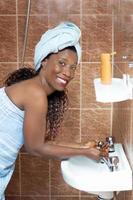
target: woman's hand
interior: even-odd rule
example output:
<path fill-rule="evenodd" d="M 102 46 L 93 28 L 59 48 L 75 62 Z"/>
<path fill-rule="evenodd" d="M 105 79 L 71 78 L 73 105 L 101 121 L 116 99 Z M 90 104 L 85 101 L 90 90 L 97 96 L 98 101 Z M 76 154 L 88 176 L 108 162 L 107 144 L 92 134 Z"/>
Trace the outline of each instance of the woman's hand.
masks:
<path fill-rule="evenodd" d="M 109 155 L 109 145 L 110 144 L 106 143 L 99 149 L 100 151 L 101 157 L 108 157 Z"/>
<path fill-rule="evenodd" d="M 87 156 L 92 159 L 98 161 L 103 157 L 108 157 L 108 149 L 107 148 L 101 149 L 96 148 L 98 147 L 93 147 L 85 149 L 88 150 L 86 152 L 86 156 Z"/>
<path fill-rule="evenodd" d="M 91 159 L 98 161 L 99 161 L 101 157 L 101 153 L 100 150 L 95 147 L 90 147 L 92 148 L 87 148 L 86 151 L 86 156 Z"/>
<path fill-rule="evenodd" d="M 88 150 L 88 157 L 89 157 L 97 161 L 99 161 L 101 157 L 108 157 L 109 155 L 109 145 L 106 143 L 104 143 L 102 147 L 99 148 L 99 147 L 96 141 L 90 141 L 86 143 L 85 143 L 83 147 L 83 148 L 87 148 Z"/>

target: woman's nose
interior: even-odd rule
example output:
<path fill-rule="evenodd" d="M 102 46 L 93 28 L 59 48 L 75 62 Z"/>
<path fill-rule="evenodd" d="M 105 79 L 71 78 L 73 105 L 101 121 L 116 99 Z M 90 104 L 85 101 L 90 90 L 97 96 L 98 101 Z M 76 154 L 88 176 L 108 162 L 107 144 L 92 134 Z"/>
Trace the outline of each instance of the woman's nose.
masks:
<path fill-rule="evenodd" d="M 68 77 L 71 77 L 72 75 L 71 70 L 69 66 L 65 66 L 63 69 L 63 74 Z"/>

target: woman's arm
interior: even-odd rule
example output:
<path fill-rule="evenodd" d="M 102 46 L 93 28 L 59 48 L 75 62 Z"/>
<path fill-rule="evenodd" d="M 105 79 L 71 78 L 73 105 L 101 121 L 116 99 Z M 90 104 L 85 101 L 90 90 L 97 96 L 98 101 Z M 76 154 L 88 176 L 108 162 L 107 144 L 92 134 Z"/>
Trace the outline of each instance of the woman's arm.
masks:
<path fill-rule="evenodd" d="M 45 143 L 41 146 L 37 148 L 34 152 L 31 153 L 34 155 L 35 155 L 43 157 L 51 158 L 55 159 L 59 159 L 64 160 L 62 159 L 67 159 L 73 156 L 83 155 L 88 157 L 90 158 L 98 161 L 100 159 L 100 155 L 101 155 L 99 150 L 95 148 L 91 147 L 92 148 L 84 148 L 80 147 L 78 148 L 67 146 L 63 146 L 54 144 L 47 142 Z"/>
<path fill-rule="evenodd" d="M 25 107 L 24 128 L 24 132 L 25 146 L 28 152 L 34 155 L 40 156 L 43 157 L 61 159 L 66 159 L 72 156 L 80 155 L 84 155 L 96 160 L 99 160 L 100 156 L 100 152 L 96 147 L 92 147 L 90 146 L 86 148 L 86 146 L 80 146 L 79 144 L 73 145 L 72 144 L 68 146 L 67 144 L 54 144 L 49 142 L 45 142 L 46 123 L 47 107 L 47 96 L 39 92 L 38 91 L 36 95 L 35 92 L 30 99 L 30 103 L 29 101 L 25 103 Z"/>

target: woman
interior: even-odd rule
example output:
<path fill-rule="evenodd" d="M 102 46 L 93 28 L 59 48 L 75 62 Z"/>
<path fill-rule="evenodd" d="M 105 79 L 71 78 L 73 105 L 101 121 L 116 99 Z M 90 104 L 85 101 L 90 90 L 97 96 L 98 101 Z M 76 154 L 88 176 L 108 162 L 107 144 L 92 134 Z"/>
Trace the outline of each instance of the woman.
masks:
<path fill-rule="evenodd" d="M 85 146 L 73 144 L 65 145 L 48 142 L 55 138 L 62 120 L 64 112 L 67 107 L 68 103 L 66 92 L 66 87 L 70 81 L 74 78 L 74 74 L 78 64 L 79 64 L 81 53 L 79 42 L 80 36 L 80 29 L 75 24 L 68 22 L 59 25 L 43 34 L 35 49 L 35 56 L 34 58 L 35 70 L 26 68 L 19 69 L 8 76 L 4 87 L 0 89 L 0 164 L 0 200 L 4 200 L 4 192 L 11 177 L 13 172 L 16 159 L 21 146 L 24 144 L 26 149 L 30 154 L 42 157 L 65 159 L 69 158 L 70 156 L 81 155 L 85 155 L 93 159 L 99 160 L 101 152 L 97 149 L 94 143 L 90 143 L 90 146 Z M 107 150 L 103 151 L 104 155 L 107 155 Z"/>

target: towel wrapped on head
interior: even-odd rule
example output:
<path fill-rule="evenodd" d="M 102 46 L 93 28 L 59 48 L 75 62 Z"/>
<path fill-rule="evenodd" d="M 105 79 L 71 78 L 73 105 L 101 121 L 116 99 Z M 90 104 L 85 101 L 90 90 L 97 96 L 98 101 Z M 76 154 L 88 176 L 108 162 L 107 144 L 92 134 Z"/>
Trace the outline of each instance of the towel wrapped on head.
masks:
<path fill-rule="evenodd" d="M 46 57 L 51 53 L 56 53 L 65 48 L 70 46 L 74 46 L 76 50 L 78 58 L 78 63 L 80 62 L 81 54 L 81 48 L 79 43 L 80 35 L 81 37 L 81 32 L 79 28 L 73 23 L 69 22 L 65 22 L 60 24 L 54 28 L 49 30 L 43 34 L 40 40 L 35 47 L 34 62 L 35 69 L 36 71 L 40 68 L 42 60 Z"/>

